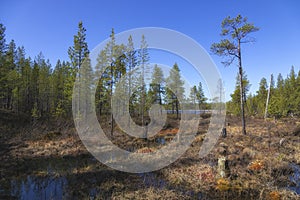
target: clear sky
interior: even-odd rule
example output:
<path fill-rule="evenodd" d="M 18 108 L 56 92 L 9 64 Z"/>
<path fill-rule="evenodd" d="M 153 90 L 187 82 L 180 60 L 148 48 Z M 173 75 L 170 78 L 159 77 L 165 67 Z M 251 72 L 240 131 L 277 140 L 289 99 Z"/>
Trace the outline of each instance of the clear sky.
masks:
<path fill-rule="evenodd" d="M 222 20 L 229 15 L 234 17 L 238 14 L 248 17 L 249 22 L 253 22 L 256 26 L 260 27 L 260 31 L 251 35 L 257 39 L 256 43 L 243 45 L 243 65 L 249 80 L 252 85 L 250 90 L 253 94 L 257 90 L 259 81 L 263 77 L 268 78 L 272 72 L 276 78 L 280 71 L 285 78 L 293 65 L 297 73 L 300 68 L 300 1 L 296 0 L 264 0 L 241 1 L 207 0 L 182 1 L 156 0 L 147 1 L 137 0 L 118 1 L 114 0 L 99 1 L 43 0 L 20 1 L 14 0 L 0 0 L 0 22 L 6 26 L 6 38 L 8 42 L 13 38 L 17 45 L 25 47 L 27 56 L 35 57 L 40 51 L 44 54 L 45 58 L 49 58 L 52 64 L 56 63 L 57 59 L 68 60 L 67 49 L 73 42 L 73 36 L 77 31 L 78 22 L 82 20 L 87 30 L 87 41 L 91 49 L 108 37 L 112 28 L 118 33 L 129 29 L 141 27 L 162 27 L 172 29 L 183 33 L 194 39 L 208 51 L 212 43 L 220 40 L 220 25 Z M 225 68 L 221 63 L 221 58 L 211 55 L 222 75 L 226 89 L 227 101 L 234 88 L 237 69 L 235 65 Z"/>

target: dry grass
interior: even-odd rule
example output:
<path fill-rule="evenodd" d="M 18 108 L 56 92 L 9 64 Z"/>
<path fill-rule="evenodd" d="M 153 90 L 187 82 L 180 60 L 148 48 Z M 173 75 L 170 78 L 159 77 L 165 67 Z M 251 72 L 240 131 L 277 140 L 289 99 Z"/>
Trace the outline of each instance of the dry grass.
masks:
<path fill-rule="evenodd" d="M 118 200 L 125 199 L 132 200 L 130 199 L 137 200 L 159 200 L 172 199 L 176 200 L 183 199 L 187 199 L 190 197 L 189 196 L 181 194 L 173 190 L 159 189 L 153 187 L 149 187 L 149 188 L 140 189 L 135 191 L 125 192 L 118 192 L 113 194 L 111 199 Z"/>
<path fill-rule="evenodd" d="M 133 183 L 128 179 L 126 184 L 119 180 L 108 180 L 102 183 L 99 187 L 104 194 L 110 194 L 109 198 L 114 199 L 190 199 L 197 198 L 196 194 L 201 193 L 204 199 L 267 199 L 273 200 L 282 199 L 299 199 L 299 195 L 287 189 L 288 186 L 293 184 L 289 179 L 293 172 L 290 166 L 290 163 L 300 164 L 300 140 L 298 131 L 300 120 L 293 119 L 276 121 L 265 121 L 261 119 L 248 119 L 247 130 L 249 134 L 245 136 L 241 134 L 240 120 L 236 118 L 228 118 L 227 121 L 230 125 L 226 127 L 228 136 L 225 138 L 221 138 L 207 157 L 200 159 L 198 154 L 202 143 L 205 137 L 209 119 L 200 120 L 198 134 L 191 146 L 185 154 L 173 164 L 157 172 L 157 179 L 166 181 L 166 187 L 147 186 L 140 183 Z M 52 156 L 62 157 L 69 156 L 77 156 L 87 152 L 77 136 L 73 134 L 67 135 L 61 135 L 56 132 L 51 132 L 43 137 L 32 140 L 19 138 L 9 141 L 10 146 L 9 155 L 13 160 L 23 158 L 31 158 L 36 157 L 40 158 Z M 132 151 L 139 153 L 146 153 L 153 152 L 161 146 L 154 141 L 158 137 L 174 137 L 178 131 L 178 122 L 170 119 L 165 129 L 160 131 L 158 135 L 150 140 L 136 139 L 127 136 L 118 129 L 115 130 L 114 143 L 122 148 L 134 147 Z M 221 179 L 217 175 L 217 161 L 220 156 L 225 156 L 228 161 L 229 169 L 229 176 Z M 72 169 L 70 173 L 84 176 L 88 173 L 94 173 L 98 170 L 97 166 L 90 163 Z M 36 171 L 36 175 L 41 176 L 46 175 L 44 170 Z M 187 191 L 192 191 L 194 195 L 186 194 Z M 102 198 L 102 192 L 99 198 Z"/>

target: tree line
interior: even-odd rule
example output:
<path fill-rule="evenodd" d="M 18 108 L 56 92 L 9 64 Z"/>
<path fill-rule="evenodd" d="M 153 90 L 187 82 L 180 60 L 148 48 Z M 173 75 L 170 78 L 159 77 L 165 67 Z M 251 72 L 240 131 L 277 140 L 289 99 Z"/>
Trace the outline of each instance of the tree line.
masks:
<path fill-rule="evenodd" d="M 132 36 L 128 38 L 127 44 L 116 44 L 114 30 L 111 31 L 110 40 L 104 49 L 99 53 L 95 72 L 94 73 L 89 62 L 89 51 L 86 39 L 86 30 L 81 22 L 78 23 L 78 31 L 73 38 L 73 45 L 68 49 L 69 61 L 57 60 L 56 65 L 52 67 L 49 60 L 45 59 L 42 53 L 38 54 L 34 59 L 27 57 L 23 46 L 17 47 L 13 39 L 7 44 L 5 37 L 5 26 L 0 23 L 0 108 L 27 114 L 34 119 L 59 117 L 72 118 L 72 94 L 76 78 L 80 78 L 83 83 L 90 84 L 91 80 L 98 79 L 96 87 L 95 100 L 95 109 L 98 115 L 110 115 L 113 120 L 111 109 L 111 97 L 118 83 L 126 74 L 126 93 L 129 97 L 129 108 L 131 115 L 140 117 L 143 125 L 149 109 L 153 103 L 164 105 L 166 109 L 170 110 L 179 117 L 180 104 L 179 99 L 184 99 L 185 105 L 198 104 L 198 108 L 202 110 L 210 108 L 210 104 L 204 94 L 201 82 L 197 85 L 193 86 L 186 97 L 186 93 L 178 64 L 174 63 L 173 67 L 168 76 L 164 77 L 162 69 L 156 65 L 153 69 L 149 86 L 145 85 L 145 74 L 149 69 L 150 58 L 145 37 L 141 38 L 140 48 L 135 51 Z M 280 73 L 275 81 L 273 75 L 268 79 L 263 77 L 259 84 L 259 90 L 254 94 L 249 93 L 250 83 L 244 70 L 238 71 L 235 90 L 231 95 L 231 100 L 227 102 L 227 112 L 236 115 L 242 115 L 241 99 L 245 109 L 245 114 L 249 116 L 263 116 L 267 112 L 267 116 L 275 118 L 300 115 L 300 71 L 296 73 L 293 66 L 288 76 L 284 79 Z M 213 44 L 212 49 L 214 53 L 231 57 L 224 65 L 228 65 L 232 63 L 238 54 L 238 48 L 228 40 L 223 40 L 218 44 Z M 226 18 L 222 24 L 223 30 L 222 35 L 229 35 L 228 24 L 238 25 L 242 22 L 246 24 L 246 29 L 240 29 L 241 36 L 233 32 L 233 38 L 245 36 L 250 32 L 257 30 L 254 26 L 249 26 L 239 15 L 236 19 Z M 82 88 L 77 96 L 80 100 L 82 95 L 89 95 L 87 90 Z M 96 76 L 101 70 L 101 78 Z M 169 88 L 177 88 L 176 93 Z M 269 91 L 269 104 L 266 103 Z M 77 77 L 80 71 L 81 77 Z"/>
<path fill-rule="evenodd" d="M 81 22 L 78 23 L 78 31 L 73 38 L 73 45 L 68 49 L 69 61 L 65 61 L 57 60 L 55 67 L 51 66 L 50 61 L 44 58 L 42 53 L 38 54 L 34 59 L 27 57 L 23 46 L 17 47 L 13 39 L 6 44 L 5 33 L 5 26 L 0 23 L 0 108 L 13 111 L 17 113 L 27 114 L 34 119 L 65 118 L 71 118 L 72 116 L 72 98 L 78 98 L 77 104 L 73 105 L 79 111 L 80 104 L 86 104 L 91 102 L 82 102 L 81 100 L 84 95 L 90 95 L 91 87 L 96 87 L 95 100 L 95 108 L 97 115 L 110 115 L 113 122 L 111 107 L 111 98 L 116 89 L 117 85 L 126 74 L 125 82 L 127 86 L 126 93 L 130 98 L 129 109 L 132 115 L 140 117 L 143 125 L 147 112 L 153 103 L 164 105 L 166 109 L 170 110 L 179 117 L 180 104 L 179 99 L 184 99 L 185 104 L 193 103 L 199 105 L 199 109 L 205 109 L 207 105 L 201 82 L 196 86 L 192 87 L 189 97 L 185 95 L 184 81 L 182 80 L 178 64 L 175 62 L 168 76 L 165 78 L 162 70 L 158 65 L 154 66 L 151 75 L 151 81 L 148 87 L 145 83 L 145 73 L 148 73 L 150 57 L 147 47 L 147 42 L 144 36 L 141 39 L 140 48 L 135 51 L 132 37 L 130 36 L 127 44 L 116 44 L 114 30 L 112 29 L 110 36 L 110 40 L 105 47 L 99 54 L 97 58 L 97 64 L 94 71 L 91 66 L 89 55 L 89 49 L 86 40 L 86 30 Z M 74 86 L 76 89 L 76 78 L 81 84 L 77 90 L 77 94 L 72 96 Z M 91 83 L 97 79 L 97 86 Z M 171 90 L 170 88 L 176 88 L 176 91 Z M 101 77 L 96 76 L 101 73 Z M 131 91 L 132 87 L 136 90 Z"/>
<path fill-rule="evenodd" d="M 280 118 L 281 117 L 291 117 L 295 116 L 300 117 L 300 70 L 296 73 L 293 66 L 292 66 L 289 73 L 285 79 L 280 72 L 275 80 L 272 73 L 269 78 L 263 77 L 259 83 L 259 87 L 258 91 L 254 94 L 248 93 L 251 85 L 247 77 L 245 72 L 243 72 L 243 83 L 245 94 L 244 92 L 245 97 L 246 113 L 249 116 L 255 116 L 264 117 L 266 109 L 267 106 L 267 116 L 270 117 Z M 231 95 L 231 100 L 227 104 L 227 111 L 235 115 L 240 115 L 239 91 L 239 80 L 238 75 L 234 92 Z M 270 92 L 269 97 L 269 101 L 268 106 L 266 103 L 269 90 Z"/>

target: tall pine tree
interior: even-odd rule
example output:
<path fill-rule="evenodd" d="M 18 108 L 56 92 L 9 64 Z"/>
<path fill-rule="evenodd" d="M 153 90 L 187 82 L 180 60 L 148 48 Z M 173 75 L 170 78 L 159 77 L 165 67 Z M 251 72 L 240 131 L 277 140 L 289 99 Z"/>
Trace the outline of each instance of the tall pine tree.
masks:
<path fill-rule="evenodd" d="M 69 58 L 70 58 L 73 69 L 73 73 L 72 75 L 75 82 L 76 73 L 77 75 L 78 73 L 77 79 L 77 83 L 78 83 L 75 87 L 77 88 L 75 109 L 77 113 L 80 117 L 81 114 L 79 109 L 81 106 L 82 101 L 81 103 L 82 97 L 81 99 L 82 93 L 82 84 L 84 81 L 81 77 L 79 71 L 81 68 L 86 58 L 87 60 L 89 54 L 88 45 L 86 41 L 86 30 L 83 25 L 82 21 L 81 20 L 78 24 L 78 31 L 76 35 L 74 35 L 73 40 L 73 46 L 69 47 L 68 52 Z"/>

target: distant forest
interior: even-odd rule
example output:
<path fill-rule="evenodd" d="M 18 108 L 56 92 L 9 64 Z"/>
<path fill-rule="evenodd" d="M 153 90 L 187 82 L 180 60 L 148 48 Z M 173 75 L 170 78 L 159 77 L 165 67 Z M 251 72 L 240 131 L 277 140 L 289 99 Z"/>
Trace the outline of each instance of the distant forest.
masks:
<path fill-rule="evenodd" d="M 281 73 L 279 73 L 275 82 L 274 78 L 272 73 L 268 79 L 263 77 L 260 81 L 258 91 L 254 94 L 249 94 L 249 90 L 251 85 L 244 71 L 243 78 L 245 95 L 246 113 L 249 116 L 257 116 L 261 117 L 265 114 L 267 98 L 269 93 L 269 101 L 267 111 L 267 116 L 270 117 L 280 118 L 281 117 L 295 117 L 300 115 L 300 71 L 296 73 L 292 65 L 290 72 L 286 78 L 284 78 Z M 239 81 L 237 76 L 235 89 L 231 96 L 231 100 L 227 104 L 227 112 L 231 113 L 235 115 L 240 115 L 240 98 Z"/>
<path fill-rule="evenodd" d="M 64 119 L 72 119 L 72 96 L 74 84 L 79 70 L 83 74 L 81 78 L 92 81 L 95 77 L 89 63 L 84 65 L 84 60 L 88 62 L 89 50 L 86 41 L 86 30 L 81 22 L 78 23 L 78 33 L 73 36 L 74 44 L 68 49 L 69 61 L 58 60 L 55 66 L 51 66 L 50 62 L 41 53 L 33 59 L 26 56 L 24 46 L 17 47 L 13 39 L 8 44 L 5 38 L 5 26 L 0 23 L 0 108 L 29 116 L 34 120 L 55 118 Z M 177 114 L 180 109 L 178 98 L 184 99 L 186 104 L 197 104 L 199 109 L 209 109 L 212 103 L 204 94 L 201 82 L 189 91 L 189 95 L 185 97 L 184 84 L 180 74 L 180 67 L 175 63 L 168 77 L 164 77 L 163 73 L 159 66 L 155 66 L 152 75 L 152 83 L 146 87 L 144 79 L 144 74 L 150 60 L 147 48 L 146 38 L 142 37 L 139 51 L 134 49 L 131 36 L 126 44 L 115 44 L 114 30 L 111 31 L 110 40 L 104 50 L 99 54 L 97 67 L 101 69 L 106 68 L 96 86 L 95 102 L 97 115 L 111 115 L 111 96 L 116 85 L 123 75 L 134 70 L 138 66 L 142 66 L 139 71 L 140 76 L 131 77 L 127 83 L 131 87 L 137 84 L 138 88 L 135 92 L 127 91 L 130 97 L 130 110 L 134 115 L 143 116 L 147 115 L 147 111 L 153 103 L 164 105 L 166 109 L 170 110 Z M 270 100 L 268 106 L 268 117 L 300 116 L 300 70 L 297 74 L 292 67 L 288 76 L 284 79 L 280 73 L 275 84 L 273 76 L 269 79 L 261 78 L 259 89 L 255 94 L 249 94 L 250 83 L 245 72 L 243 78 L 244 84 L 246 112 L 247 116 L 263 116 L 265 111 L 267 97 L 269 92 Z M 237 78 L 235 91 L 231 95 L 231 99 L 227 104 L 227 112 L 236 115 L 240 115 L 240 104 L 239 79 Z M 178 88 L 177 95 L 170 90 L 167 85 Z M 87 95 L 88 91 L 82 90 L 81 95 Z"/>

